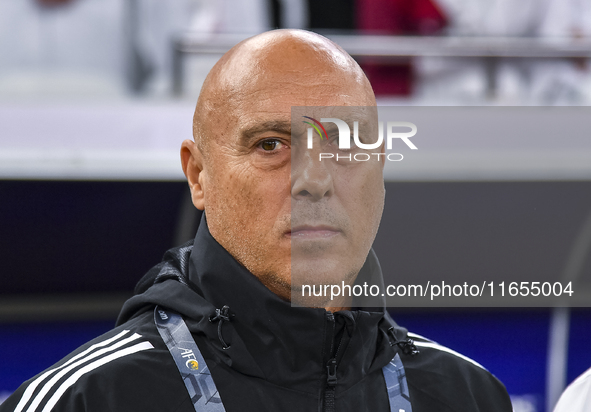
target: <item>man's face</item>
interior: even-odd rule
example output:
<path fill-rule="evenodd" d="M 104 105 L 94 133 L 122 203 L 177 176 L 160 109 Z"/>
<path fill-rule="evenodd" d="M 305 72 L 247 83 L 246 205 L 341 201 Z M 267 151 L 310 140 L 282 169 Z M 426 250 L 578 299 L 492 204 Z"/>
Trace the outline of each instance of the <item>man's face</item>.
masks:
<path fill-rule="evenodd" d="M 362 265 L 374 239 L 382 212 L 384 193 L 381 161 L 358 162 L 341 165 L 329 162 L 308 161 L 318 154 L 298 151 L 291 135 L 291 106 L 339 106 L 368 104 L 367 94 L 347 73 L 300 70 L 289 65 L 290 69 L 278 67 L 266 68 L 266 74 L 242 85 L 227 103 L 225 113 L 218 113 L 212 123 L 218 126 L 204 148 L 203 170 L 200 177 L 204 195 L 204 206 L 210 231 L 216 240 L 270 289 L 285 299 L 290 299 L 292 272 L 308 274 L 303 277 L 298 276 L 296 282 L 335 283 L 352 281 Z"/>

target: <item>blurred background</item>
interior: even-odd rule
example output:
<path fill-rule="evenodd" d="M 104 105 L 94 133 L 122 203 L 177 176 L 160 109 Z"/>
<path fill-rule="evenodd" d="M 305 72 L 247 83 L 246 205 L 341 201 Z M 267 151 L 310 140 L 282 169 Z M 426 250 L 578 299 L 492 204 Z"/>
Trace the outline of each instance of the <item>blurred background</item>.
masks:
<path fill-rule="evenodd" d="M 589 118 L 591 97 L 591 2 L 582 0 L 7 0 L 0 0 L 0 341 L 0 403 L 23 382 L 60 359 L 81 344 L 111 328 L 120 307 L 142 275 L 160 260 L 165 250 L 192 238 L 199 217 L 190 203 L 179 160 L 180 142 L 191 137 L 192 112 L 204 77 L 223 52 L 245 37 L 273 28 L 305 28 L 331 37 L 359 61 L 372 83 L 380 105 L 411 106 L 563 106 L 578 119 Z M 386 174 L 387 201 L 384 222 L 374 246 L 386 271 L 411 274 L 417 267 L 438 274 L 468 267 L 475 271 L 495 261 L 499 272 L 549 270 L 589 278 L 591 234 L 591 151 L 578 149 L 558 166 L 544 170 L 542 159 L 534 172 L 512 169 L 504 174 L 476 161 L 449 174 L 443 168 Z M 517 412 L 550 411 L 562 388 L 591 365 L 591 312 L 587 309 L 406 309 L 391 311 L 398 323 L 467 355 L 484 365 L 506 384 Z"/>

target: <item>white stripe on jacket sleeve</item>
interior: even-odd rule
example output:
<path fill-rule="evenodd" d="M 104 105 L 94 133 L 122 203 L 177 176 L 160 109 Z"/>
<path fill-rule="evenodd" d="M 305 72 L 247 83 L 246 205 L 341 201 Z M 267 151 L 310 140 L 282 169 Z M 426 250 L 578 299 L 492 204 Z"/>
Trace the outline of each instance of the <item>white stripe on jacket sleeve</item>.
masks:
<path fill-rule="evenodd" d="M 59 400 L 66 390 L 76 383 L 80 377 L 89 372 L 114 360 L 138 352 L 154 348 L 151 343 L 146 341 L 137 344 L 104 357 L 80 369 L 69 377 L 56 391 L 49 400 L 41 412 L 50 412 Z"/>
<path fill-rule="evenodd" d="M 106 346 L 122 337 L 129 332 L 129 330 L 125 330 L 120 333 L 104 341 L 95 344 L 79 354 L 75 356 L 59 367 L 49 370 L 29 384 L 14 411 L 15 412 L 21 412 L 31 398 L 38 385 L 50 375 L 56 371 L 65 367 L 75 361 L 87 355 L 87 354 L 100 347 Z"/>
<path fill-rule="evenodd" d="M 58 381 L 73 369 L 90 360 L 115 350 L 128 343 L 141 338 L 141 335 L 134 333 L 133 335 L 114 344 L 103 349 L 97 351 L 88 356 L 83 358 L 58 372 L 45 384 L 41 390 L 35 397 L 31 405 L 27 408 L 27 412 L 34 412 L 45 397 Z"/>

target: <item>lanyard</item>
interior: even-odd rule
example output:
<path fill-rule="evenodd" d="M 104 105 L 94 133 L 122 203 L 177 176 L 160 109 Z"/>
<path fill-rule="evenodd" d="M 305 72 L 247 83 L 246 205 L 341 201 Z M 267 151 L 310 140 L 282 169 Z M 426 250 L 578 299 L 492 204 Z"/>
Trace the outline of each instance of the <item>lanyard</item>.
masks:
<path fill-rule="evenodd" d="M 410 397 L 405 371 L 402 362 L 398 353 L 397 352 L 393 359 L 387 365 L 382 368 L 383 373 L 386 383 L 391 412 L 412 412 Z"/>
<path fill-rule="evenodd" d="M 174 360 L 186 387 L 196 412 L 225 412 L 220 396 L 204 359 L 181 316 L 176 312 L 156 306 L 154 316 L 156 325 L 159 332 Z M 389 364 L 382 368 L 387 388 L 390 407 L 390 412 L 412 412 L 408 387 L 404 367 L 398 353 Z"/>
<path fill-rule="evenodd" d="M 216 387 L 205 361 L 183 319 L 178 313 L 156 306 L 154 316 L 156 325 L 159 332 L 174 360 L 188 392 L 196 412 L 225 412 L 224 408 Z"/>

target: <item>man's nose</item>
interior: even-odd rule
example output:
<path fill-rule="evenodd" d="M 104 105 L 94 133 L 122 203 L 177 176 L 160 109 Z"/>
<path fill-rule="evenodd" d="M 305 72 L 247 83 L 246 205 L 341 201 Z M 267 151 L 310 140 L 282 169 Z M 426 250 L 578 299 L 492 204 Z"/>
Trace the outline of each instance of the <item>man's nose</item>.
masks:
<path fill-rule="evenodd" d="M 331 163 L 328 159 L 319 160 L 319 153 L 315 150 L 303 150 L 296 159 L 292 159 L 291 182 L 292 183 L 291 190 L 292 198 L 296 199 L 318 201 L 326 197 L 330 197 L 334 191 Z"/>

